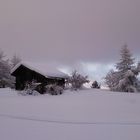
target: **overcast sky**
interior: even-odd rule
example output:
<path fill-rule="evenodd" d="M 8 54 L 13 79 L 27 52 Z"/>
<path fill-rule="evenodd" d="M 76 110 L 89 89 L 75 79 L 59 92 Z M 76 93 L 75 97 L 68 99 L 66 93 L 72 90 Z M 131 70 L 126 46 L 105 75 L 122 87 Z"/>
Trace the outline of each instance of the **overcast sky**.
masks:
<path fill-rule="evenodd" d="M 0 48 L 10 57 L 15 53 L 21 56 L 23 60 L 27 61 L 50 62 L 57 63 L 61 69 L 70 70 L 71 66 L 83 68 L 80 70 L 89 74 L 93 79 L 100 78 L 111 68 L 111 64 L 116 63 L 119 59 L 119 51 L 122 46 L 127 43 L 129 48 L 132 52 L 134 56 L 138 61 L 140 52 L 140 0 L 0 0 Z"/>

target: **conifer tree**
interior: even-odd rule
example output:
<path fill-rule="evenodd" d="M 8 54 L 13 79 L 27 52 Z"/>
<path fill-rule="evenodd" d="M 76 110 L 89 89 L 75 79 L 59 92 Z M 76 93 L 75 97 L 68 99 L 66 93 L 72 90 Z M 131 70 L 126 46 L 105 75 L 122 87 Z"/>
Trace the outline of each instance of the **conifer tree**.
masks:
<path fill-rule="evenodd" d="M 107 74 L 105 78 L 106 82 L 106 83 L 111 90 L 116 91 L 129 92 L 133 92 L 137 91 L 138 87 L 138 86 L 139 80 L 138 82 L 137 76 L 140 71 L 139 68 L 139 63 L 137 67 L 133 65 L 135 64 L 134 61 L 135 59 L 133 58 L 131 53 L 127 46 L 128 45 L 124 45 L 121 50 L 121 54 L 120 63 L 119 61 L 116 65 L 116 71 L 111 71 Z"/>
<path fill-rule="evenodd" d="M 136 59 L 132 58 L 132 54 L 131 54 L 129 49 L 128 49 L 127 45 L 124 45 L 121 50 L 120 52 L 121 52 L 120 56 L 121 54 L 120 63 L 119 61 L 116 65 L 116 68 L 118 71 L 125 72 L 128 70 L 133 69 L 131 68 L 135 66 L 133 66 L 134 64 L 134 60 Z"/>

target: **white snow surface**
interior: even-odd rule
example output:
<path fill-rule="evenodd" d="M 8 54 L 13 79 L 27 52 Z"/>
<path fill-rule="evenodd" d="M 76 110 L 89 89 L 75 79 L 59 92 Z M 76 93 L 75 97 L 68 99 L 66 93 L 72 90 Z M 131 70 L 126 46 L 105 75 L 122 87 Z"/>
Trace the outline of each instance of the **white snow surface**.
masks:
<path fill-rule="evenodd" d="M 12 73 L 18 68 L 22 65 L 28 68 L 29 68 L 29 69 L 41 74 L 42 75 L 46 77 L 54 77 L 63 78 L 67 78 L 68 76 L 68 75 L 62 72 L 53 66 L 49 64 L 45 63 L 33 62 L 28 62 L 24 61 L 19 63 L 11 70 L 11 74 Z"/>
<path fill-rule="evenodd" d="M 79 91 L 72 91 L 66 90 L 63 95 L 57 96 L 45 95 L 31 96 L 33 95 L 24 96 L 18 95 L 16 91 L 9 89 L 0 89 L 0 139 L 3 140 L 140 140 L 140 94 L 136 93 L 123 93 L 111 92 L 107 90 L 93 89 L 87 89 Z"/>

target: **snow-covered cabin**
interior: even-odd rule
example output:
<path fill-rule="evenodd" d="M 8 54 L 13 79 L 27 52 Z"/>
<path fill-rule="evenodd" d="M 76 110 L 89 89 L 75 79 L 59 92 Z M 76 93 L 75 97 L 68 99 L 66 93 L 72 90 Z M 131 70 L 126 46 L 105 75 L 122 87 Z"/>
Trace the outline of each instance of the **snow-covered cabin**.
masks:
<path fill-rule="evenodd" d="M 46 64 L 35 63 L 27 62 L 22 62 L 18 64 L 11 70 L 11 75 L 15 77 L 16 78 L 15 87 L 18 90 L 23 90 L 25 88 L 25 84 L 34 80 L 38 83 L 40 83 L 44 85 L 52 84 L 56 84 L 62 86 L 63 86 L 65 85 L 65 81 L 68 77 L 68 75 L 62 72 L 57 69 Z"/>

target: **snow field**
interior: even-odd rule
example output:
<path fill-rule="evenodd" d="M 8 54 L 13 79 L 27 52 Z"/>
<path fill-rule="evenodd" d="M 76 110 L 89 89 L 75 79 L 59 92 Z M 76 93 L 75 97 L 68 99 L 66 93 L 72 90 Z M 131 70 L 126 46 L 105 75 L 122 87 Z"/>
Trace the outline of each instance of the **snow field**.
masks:
<path fill-rule="evenodd" d="M 126 93 L 113 93 L 109 91 L 105 90 L 101 90 L 89 89 L 76 92 L 69 91 L 65 91 L 64 95 L 56 96 L 47 95 L 31 96 L 22 96 L 18 95 L 14 90 L 6 89 L 0 89 L 0 136 L 2 140 L 16 140 L 14 139 L 23 140 L 39 140 L 90 140 L 128 140 L 139 140 L 140 138 L 140 100 L 140 94 Z"/>

